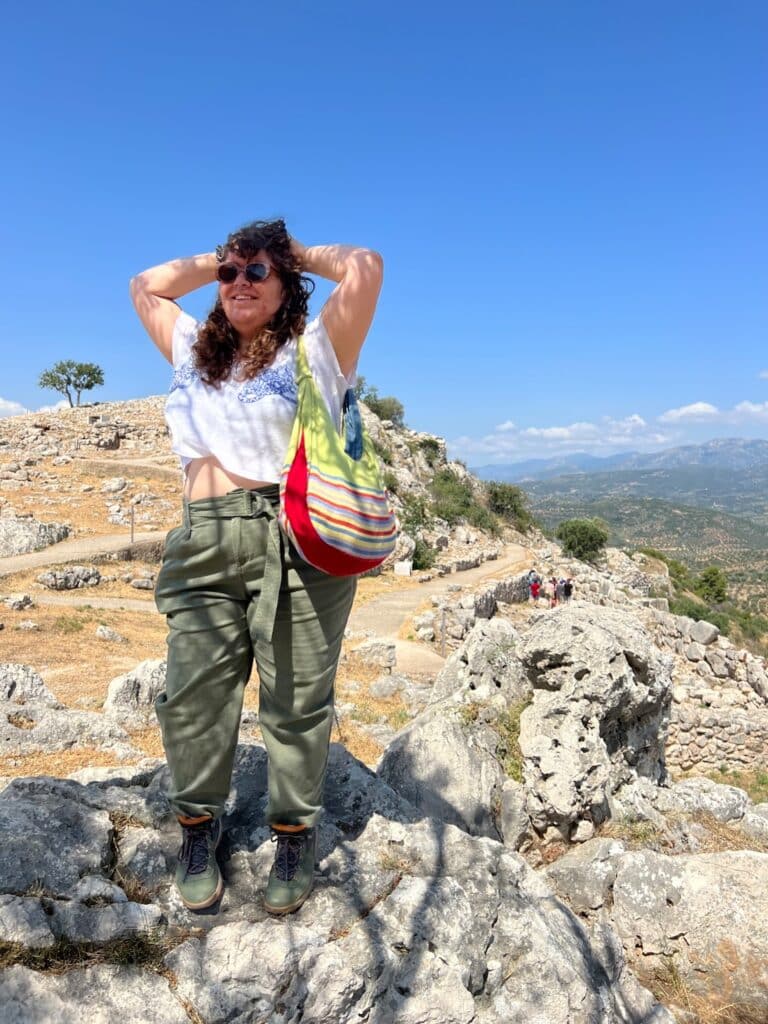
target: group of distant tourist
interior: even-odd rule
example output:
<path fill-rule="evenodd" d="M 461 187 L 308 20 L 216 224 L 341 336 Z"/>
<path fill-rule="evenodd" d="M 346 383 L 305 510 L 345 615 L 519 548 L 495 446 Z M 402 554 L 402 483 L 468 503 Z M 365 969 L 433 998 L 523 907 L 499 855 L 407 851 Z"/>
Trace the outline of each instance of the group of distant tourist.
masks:
<path fill-rule="evenodd" d="M 535 605 L 539 605 L 543 600 L 548 607 L 553 608 L 562 603 L 569 603 L 572 597 L 574 588 L 573 578 L 563 578 L 558 579 L 554 576 L 543 580 L 533 567 L 529 572 L 527 577 L 530 601 Z"/>

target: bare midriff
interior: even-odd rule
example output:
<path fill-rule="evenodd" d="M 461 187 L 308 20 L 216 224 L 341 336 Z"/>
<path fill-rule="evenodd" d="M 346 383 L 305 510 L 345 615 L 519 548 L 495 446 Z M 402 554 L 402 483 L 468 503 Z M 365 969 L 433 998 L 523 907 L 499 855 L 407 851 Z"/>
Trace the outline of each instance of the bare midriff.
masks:
<path fill-rule="evenodd" d="M 184 490 L 184 497 L 189 501 L 212 497 L 218 497 L 238 488 L 249 489 L 266 486 L 275 482 L 255 480 L 243 477 L 226 470 L 214 456 L 207 456 L 192 460 L 186 467 Z"/>

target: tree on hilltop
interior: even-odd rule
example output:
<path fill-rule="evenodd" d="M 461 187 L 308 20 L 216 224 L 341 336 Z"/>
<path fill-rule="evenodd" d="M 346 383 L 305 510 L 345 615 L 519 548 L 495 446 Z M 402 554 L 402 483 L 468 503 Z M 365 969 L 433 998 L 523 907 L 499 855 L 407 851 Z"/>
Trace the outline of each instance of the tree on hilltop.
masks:
<path fill-rule="evenodd" d="M 380 396 L 376 387 L 368 385 L 364 377 L 359 374 L 354 390 L 356 398 L 364 402 L 374 414 L 383 420 L 390 420 L 395 426 L 404 427 L 404 406 L 395 396 Z"/>
<path fill-rule="evenodd" d="M 81 363 L 71 360 L 58 361 L 52 368 L 41 373 L 37 384 L 44 389 L 50 389 L 66 395 L 70 408 L 74 407 L 72 396 L 70 389 L 76 393 L 77 398 L 76 405 L 80 406 L 82 392 L 104 384 L 104 377 L 102 369 L 94 363 Z"/>

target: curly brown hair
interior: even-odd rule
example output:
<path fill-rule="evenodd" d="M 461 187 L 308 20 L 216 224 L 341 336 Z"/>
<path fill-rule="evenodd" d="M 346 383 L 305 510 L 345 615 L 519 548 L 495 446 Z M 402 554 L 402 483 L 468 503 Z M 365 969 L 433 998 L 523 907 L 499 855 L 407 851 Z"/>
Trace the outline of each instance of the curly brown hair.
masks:
<path fill-rule="evenodd" d="M 238 377 L 251 380 L 272 362 L 279 348 L 292 338 L 300 335 L 306 327 L 309 297 L 314 289 L 314 282 L 302 274 L 290 246 L 291 240 L 283 219 L 250 222 L 229 235 L 225 243 L 217 248 L 217 258 L 222 261 L 229 252 L 246 259 L 263 250 L 268 254 L 272 266 L 279 276 L 283 287 L 284 301 L 273 318 L 244 349 L 239 350 L 239 339 L 225 314 L 219 297 L 200 329 L 194 349 L 196 367 L 205 383 L 216 386 L 230 376 L 237 354 L 238 358 Z"/>

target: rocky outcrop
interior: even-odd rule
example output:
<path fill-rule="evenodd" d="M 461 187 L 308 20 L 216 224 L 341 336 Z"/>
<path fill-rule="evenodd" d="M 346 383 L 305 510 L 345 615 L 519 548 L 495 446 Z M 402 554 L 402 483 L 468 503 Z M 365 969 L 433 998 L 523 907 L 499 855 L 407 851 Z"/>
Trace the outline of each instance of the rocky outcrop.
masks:
<path fill-rule="evenodd" d="M 494 807 L 499 801 L 504 775 L 496 753 L 498 738 L 490 726 L 470 729 L 456 717 L 437 713 L 426 713 L 396 736 L 381 758 L 377 770 L 379 776 L 425 815 L 457 826 L 472 834 L 488 836 L 499 839 L 500 833 Z"/>
<path fill-rule="evenodd" d="M 591 837 L 593 826 L 610 817 L 609 795 L 640 776 L 656 781 L 665 778 L 664 747 L 671 694 L 671 660 L 660 654 L 637 621 L 619 610 L 572 604 L 538 616 L 521 642 L 520 653 L 533 688 L 533 701 L 521 716 L 520 747 L 524 758 L 528 813 L 538 833 L 567 839 Z"/>
<path fill-rule="evenodd" d="M 6 514 L 0 517 L 0 557 L 4 557 L 37 551 L 67 538 L 70 532 L 70 527 L 60 523 L 42 523 L 29 516 L 18 517 Z"/>
<path fill-rule="evenodd" d="M 160 694 L 164 689 L 166 676 L 166 661 L 157 659 L 150 659 L 140 663 L 129 672 L 115 678 L 110 682 L 104 704 L 104 712 L 120 721 L 138 724 L 141 720 L 145 725 L 147 720 L 154 718 L 154 704 Z"/>
<path fill-rule="evenodd" d="M 471 629 L 462 645 L 448 659 L 436 678 L 432 690 L 432 702 L 455 701 L 486 701 L 495 696 L 500 696 L 507 702 L 514 702 L 523 698 L 531 691 L 530 683 L 524 671 L 517 651 L 520 641 L 518 631 L 506 620 L 498 618 L 478 621 Z"/>
<path fill-rule="evenodd" d="M 54 590 L 69 590 L 97 586 L 101 580 L 101 575 L 98 569 L 92 566 L 73 565 L 61 570 L 55 570 L 47 571 L 38 575 L 37 581 L 47 588 Z"/>
<path fill-rule="evenodd" d="M 70 955 L 74 969 L 61 976 L 33 971 L 22 963 L 0 974 L 0 1004 L 8 1024 L 47 1024 L 53 1011 L 56 1020 L 111 1019 L 117 1011 L 123 1024 L 198 1019 L 210 1024 L 311 1020 L 315 1024 L 345 1024 L 365 1019 L 380 1024 L 498 1024 L 542 1019 L 551 1024 L 590 1024 L 597 1019 L 624 1024 L 673 1024 L 673 1017 L 633 978 L 622 952 L 606 935 L 591 938 L 582 924 L 520 856 L 491 840 L 475 837 L 436 819 L 417 822 L 418 812 L 338 747 L 332 747 L 315 893 L 299 912 L 286 921 L 267 917 L 258 900 L 273 856 L 264 819 L 265 752 L 258 746 L 240 746 L 221 859 L 227 884 L 221 915 L 196 918 L 180 905 L 168 882 L 178 832 L 160 797 L 163 768 L 83 784 L 45 779 L 15 781 L 0 796 L 0 833 L 5 853 L 0 868 L 0 939 L 32 950 L 49 947 L 53 936 L 76 943 L 86 927 L 94 943 L 78 965 L 76 946 Z M 139 942 L 149 926 L 168 946 L 159 966 L 124 968 L 111 963 L 108 943 L 97 966 L 100 936 L 132 934 Z M 143 850 L 125 835 L 143 832 Z M 184 928 L 207 924 L 185 939 Z M 124 898 L 129 877 L 133 898 Z"/>
<path fill-rule="evenodd" d="M 768 855 L 749 851 L 740 851 L 672 857 L 649 851 L 627 852 L 619 858 L 612 888 L 613 904 L 611 919 L 625 947 L 648 973 L 673 960 L 677 973 L 692 990 L 709 999 L 768 1014 L 768 925 L 764 909 L 765 894 L 768 889 Z"/>

